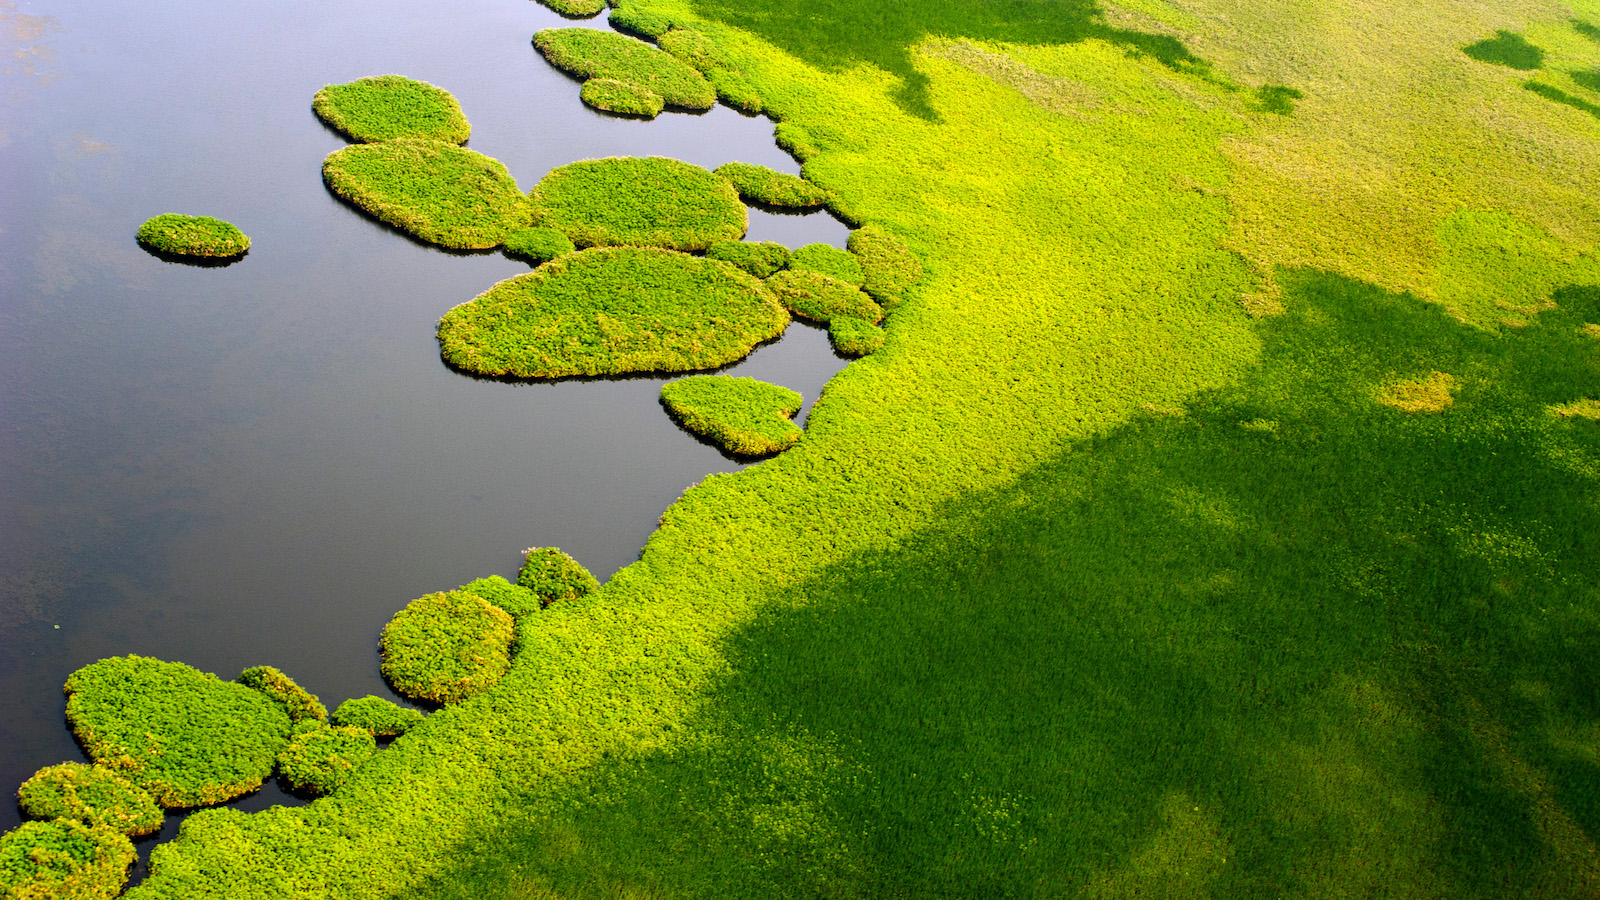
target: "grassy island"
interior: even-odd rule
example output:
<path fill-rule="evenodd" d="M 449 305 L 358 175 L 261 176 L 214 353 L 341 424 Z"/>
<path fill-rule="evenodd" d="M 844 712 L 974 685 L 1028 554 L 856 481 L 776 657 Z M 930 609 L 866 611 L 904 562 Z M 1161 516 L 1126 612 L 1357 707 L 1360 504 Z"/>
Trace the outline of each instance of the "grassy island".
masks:
<path fill-rule="evenodd" d="M 42 769 L 26 781 L 18 791 L 19 805 L 26 816 L 37 819 L 69 819 L 89 825 L 109 828 L 134 838 L 159 831 L 164 821 L 164 812 L 147 792 L 108 768 L 69 762 Z"/>
<path fill-rule="evenodd" d="M 470 137 L 470 125 L 455 97 L 438 86 L 396 75 L 384 75 L 360 79 L 347 84 L 329 85 L 318 91 L 313 100 L 313 111 L 326 123 L 353 141 L 369 143 L 401 138 L 417 138 L 460 144 Z"/>
<path fill-rule="evenodd" d="M 767 206 L 782 208 L 813 208 L 823 205 L 828 199 L 827 192 L 799 177 L 782 173 L 765 166 L 739 162 L 731 162 L 718 167 L 714 172 L 730 181 L 743 199 Z"/>
<path fill-rule="evenodd" d="M 208 216 L 192 216 L 168 213 L 156 216 L 143 223 L 137 234 L 137 241 L 147 248 L 170 256 L 208 259 L 229 259 L 243 256 L 250 249 L 250 239 L 233 224 Z"/>
<path fill-rule="evenodd" d="M 0 837 L 0 896 L 22 900 L 110 900 L 118 895 L 128 879 L 128 871 L 138 857 L 128 836 L 110 828 L 90 826 L 66 819 L 56 819 L 48 822 L 29 822 Z"/>
<path fill-rule="evenodd" d="M 499 246 L 509 235 L 530 223 L 527 202 L 503 164 L 487 156 L 446 142 L 403 138 L 372 144 L 353 145 L 329 155 L 323 165 L 324 180 L 337 196 L 368 214 L 423 241 L 458 250 L 487 249 Z"/>
<path fill-rule="evenodd" d="M 331 719 L 332 725 L 361 728 L 377 738 L 392 738 L 403 734 L 422 722 L 425 717 L 420 711 L 399 706 L 389 700 L 371 695 L 366 697 L 346 700 L 335 709 Z"/>
<path fill-rule="evenodd" d="M 355 726 L 330 726 L 316 721 L 306 727 L 300 729 L 279 754 L 276 761 L 278 771 L 291 790 L 305 794 L 322 795 L 331 794 L 344 784 L 352 771 L 377 753 L 374 732 Z"/>
<path fill-rule="evenodd" d="M 748 226 L 748 213 L 731 184 L 699 166 L 663 157 L 615 157 L 574 162 L 549 171 L 529 194 L 538 224 L 558 229 L 579 246 L 648 246 L 685 251 L 702 251 L 718 241 L 742 238 Z"/>
<path fill-rule="evenodd" d="M 454 703 L 487 690 L 505 674 L 510 664 L 510 648 L 513 635 L 511 616 L 476 595 L 460 591 L 430 594 L 411 602 L 388 623 L 381 637 L 382 673 L 400 694 L 415 700 L 436 704 Z"/>
<path fill-rule="evenodd" d="M 882 329 L 867 320 L 848 315 L 836 315 L 831 318 L 828 324 L 830 341 L 833 347 L 840 355 L 848 357 L 862 357 L 877 351 L 883 346 L 886 337 Z"/>
<path fill-rule="evenodd" d="M 600 585 L 596 578 L 572 556 L 554 547 L 534 547 L 525 551 L 524 561 L 518 573 L 517 584 L 537 597 L 541 607 L 557 602 L 576 600 L 598 589 Z"/>
<path fill-rule="evenodd" d="M 662 387 L 661 399 L 668 412 L 684 427 L 736 456 L 755 457 L 768 456 L 786 450 L 800 440 L 803 432 L 790 420 L 802 407 L 803 397 L 788 388 L 742 377 L 703 375 L 670 382 Z"/>
<path fill-rule="evenodd" d="M 787 267 L 791 258 L 791 251 L 781 244 L 774 242 L 719 241 L 711 245 L 705 253 L 708 258 L 724 261 L 734 265 L 759 278 L 766 278 Z"/>
<path fill-rule="evenodd" d="M 871 297 L 849 282 L 824 273 L 793 267 L 796 261 L 791 261 L 791 268 L 778 273 L 767 280 L 767 286 L 792 313 L 811 321 L 826 324 L 835 316 L 846 315 L 872 323 L 878 322 L 883 317 L 883 310 Z"/>
<path fill-rule="evenodd" d="M 607 78 L 595 78 L 584 82 L 579 95 L 585 104 L 602 111 L 623 115 L 653 118 L 663 111 L 665 102 L 661 96 L 648 88 L 630 82 Z"/>
<path fill-rule="evenodd" d="M 660 96 L 667 106 L 691 110 L 705 110 L 715 105 L 717 95 L 713 85 L 696 69 L 651 44 L 620 34 L 584 28 L 545 29 L 535 34 L 532 42 L 551 64 L 581 79 L 608 79 L 630 84 Z"/>

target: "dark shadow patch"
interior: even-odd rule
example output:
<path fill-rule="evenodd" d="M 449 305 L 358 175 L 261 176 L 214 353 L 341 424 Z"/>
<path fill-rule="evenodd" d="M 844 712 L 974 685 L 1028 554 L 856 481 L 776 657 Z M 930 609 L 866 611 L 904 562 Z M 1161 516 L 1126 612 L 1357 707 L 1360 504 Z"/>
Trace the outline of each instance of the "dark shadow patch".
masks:
<path fill-rule="evenodd" d="M 175 254 L 157 249 L 139 240 L 138 245 L 150 255 L 164 262 L 200 268 L 221 268 L 230 266 L 242 260 L 249 255 L 249 251 L 226 257 L 210 257 Z"/>
<path fill-rule="evenodd" d="M 1555 87 L 1545 84 L 1530 81 L 1524 84 L 1525 89 L 1552 101 L 1579 110 L 1600 119 L 1600 106 L 1565 92 Z"/>
<path fill-rule="evenodd" d="M 1600 93 L 1600 69 L 1590 69 L 1571 73 L 1572 80 L 1582 88 Z"/>
<path fill-rule="evenodd" d="M 1572 19 L 1570 23 L 1576 32 L 1600 44 L 1600 28 L 1584 20 L 1578 19 Z"/>
<path fill-rule="evenodd" d="M 1464 47 L 1463 52 L 1472 59 L 1482 62 L 1499 65 L 1522 71 L 1537 70 L 1543 66 L 1544 51 L 1526 41 L 1520 34 L 1500 29 L 1494 38 L 1486 39 Z"/>
<path fill-rule="evenodd" d="M 1262 85 L 1255 93 L 1256 108 L 1263 112 L 1285 116 L 1293 115 L 1295 109 L 1294 102 L 1304 98 L 1304 93 L 1295 88 L 1281 85 Z"/>

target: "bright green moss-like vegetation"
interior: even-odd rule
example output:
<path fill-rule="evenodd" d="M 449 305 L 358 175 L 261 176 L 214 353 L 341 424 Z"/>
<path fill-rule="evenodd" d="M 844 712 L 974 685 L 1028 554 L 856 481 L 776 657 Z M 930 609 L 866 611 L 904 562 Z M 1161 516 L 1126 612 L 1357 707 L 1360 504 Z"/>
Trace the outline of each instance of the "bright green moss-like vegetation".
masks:
<path fill-rule="evenodd" d="M 323 165 L 324 178 L 333 193 L 365 212 L 424 241 L 452 249 L 487 249 L 500 245 L 512 232 L 529 224 L 529 209 L 513 178 L 500 162 L 471 150 L 443 142 L 407 138 L 344 148 L 329 155 Z"/>
<path fill-rule="evenodd" d="M 377 750 L 374 733 L 364 728 L 351 726 L 330 726 L 319 724 L 302 730 L 291 739 L 277 757 L 277 770 L 292 791 L 316 795 L 330 794 L 342 786 L 353 770 L 372 757 Z"/>
<path fill-rule="evenodd" d="M 273 760 L 289 734 L 290 719 L 279 705 L 260 692 L 181 664 L 136 656 L 103 659 L 75 671 L 65 683 L 67 722 L 92 760 L 130 779 L 166 807 L 191 807 L 219 802 L 256 789 L 272 771 Z"/>
<path fill-rule="evenodd" d="M 430 594 L 413 601 L 392 618 L 380 638 L 381 671 L 399 693 L 414 700 L 437 704 L 454 703 L 484 691 L 500 680 L 509 667 L 513 626 L 511 616 L 479 597 L 460 591 Z"/>
<path fill-rule="evenodd" d="M 474 580 L 463 586 L 458 590 L 478 596 L 515 617 L 520 617 L 541 611 L 545 604 L 544 599 L 538 594 L 526 587 L 512 583 L 497 575 Z"/>
<path fill-rule="evenodd" d="M 539 227 L 519 229 L 509 234 L 504 241 L 504 251 L 508 254 L 522 259 L 536 266 L 555 258 L 574 251 L 576 246 L 562 232 L 552 228 Z"/>
<path fill-rule="evenodd" d="M 828 324 L 830 341 L 837 354 L 848 357 L 861 357 L 871 354 L 881 348 L 885 340 L 885 335 L 882 329 L 863 319 L 845 315 L 838 315 L 831 318 Z"/>
<path fill-rule="evenodd" d="M 785 450 L 801 440 L 802 432 L 791 420 L 802 406 L 802 396 L 790 389 L 749 378 L 703 374 L 667 383 L 662 388 L 661 399 L 670 414 L 684 427 L 736 455 L 751 457 L 768 456 Z"/>
<path fill-rule="evenodd" d="M 313 109 L 321 119 L 353 141 L 367 143 L 400 138 L 420 138 L 459 144 L 470 138 L 470 125 L 457 100 L 448 91 L 431 84 L 391 74 L 360 79 L 346 84 L 329 85 L 318 91 L 313 100 Z"/>
<path fill-rule="evenodd" d="M 765 110 L 765 99 L 759 87 L 743 74 L 727 69 L 720 69 L 711 73 L 710 77 L 720 100 L 728 106 L 748 115 L 757 115 Z"/>
<path fill-rule="evenodd" d="M 828 198 L 828 192 L 802 178 L 777 171 L 765 166 L 740 162 L 731 162 L 714 169 L 715 173 L 729 180 L 742 198 L 767 206 L 785 208 L 810 208 L 822 205 Z"/>
<path fill-rule="evenodd" d="M 706 252 L 706 257 L 730 263 L 759 278 L 767 278 L 788 266 L 791 254 L 788 248 L 776 242 L 758 242 L 720 241 L 710 246 Z"/>
<path fill-rule="evenodd" d="M 671 28 L 671 21 L 668 17 L 656 14 L 634 2 L 622 2 L 615 7 L 607 19 L 612 28 L 647 39 L 654 40 Z"/>
<path fill-rule="evenodd" d="M 606 0 L 539 0 L 542 4 L 563 16 L 570 18 L 589 18 L 597 15 L 606 8 Z"/>
<path fill-rule="evenodd" d="M 526 549 L 523 566 L 519 570 L 517 584 L 533 592 L 539 599 L 542 607 L 554 602 L 577 599 L 600 588 L 597 579 L 573 557 L 558 548 L 550 547 L 535 547 Z"/>
<path fill-rule="evenodd" d="M 19 804 L 25 816 L 37 819 L 69 819 L 90 825 L 106 827 L 134 837 L 154 833 L 160 829 L 165 815 L 150 794 L 108 768 L 68 762 L 39 770 L 22 785 L 18 792 Z"/>
<path fill-rule="evenodd" d="M 1536 70 L 1543 66 L 1544 51 L 1529 43 L 1521 34 L 1500 29 L 1494 38 L 1488 38 L 1466 46 L 1463 50 L 1468 56 L 1476 60 L 1524 71 Z"/>
<path fill-rule="evenodd" d="M 538 224 L 559 229 L 580 247 L 607 246 L 651 246 L 684 251 L 704 250 L 716 241 L 741 238 L 748 227 L 748 213 L 731 184 L 699 166 L 663 157 L 612 157 L 574 162 L 551 170 L 530 193 Z"/>
<path fill-rule="evenodd" d="M 882 319 L 883 310 L 872 298 L 850 283 L 822 273 L 791 268 L 778 273 L 767 280 L 766 285 L 785 307 L 801 318 L 824 324 L 836 315 L 847 315 L 875 323 Z"/>
<path fill-rule="evenodd" d="M 269 666 L 258 666 L 245 669 L 237 679 L 238 683 L 261 692 L 280 705 L 294 722 L 309 720 L 326 721 L 328 714 L 326 708 L 316 696 L 300 686 L 291 678 L 276 668 Z"/>
<path fill-rule="evenodd" d="M 584 82 L 580 91 L 582 101 L 593 108 L 616 114 L 653 118 L 664 110 L 664 100 L 660 95 L 649 89 L 630 82 L 606 78 L 595 78 Z"/>
<path fill-rule="evenodd" d="M 250 248 L 250 239 L 232 224 L 209 216 L 192 216 L 168 213 L 153 217 L 141 225 L 137 235 L 138 242 L 150 249 L 173 256 L 223 259 L 241 256 Z"/>
<path fill-rule="evenodd" d="M 602 248 L 582 251 L 559 258 L 526 275 L 504 281 L 477 298 L 446 313 L 437 329 L 443 358 L 454 367 L 477 374 L 523 378 L 549 378 L 654 372 L 677 372 L 713 368 L 744 358 L 756 345 L 782 333 L 790 317 L 758 280 L 730 265 L 670 251 L 639 248 Z"/>
<path fill-rule="evenodd" d="M 710 109 L 716 103 L 716 93 L 710 82 L 692 67 L 654 46 L 624 35 L 583 28 L 544 29 L 533 36 L 533 43 L 551 64 L 582 79 L 604 78 L 630 83 L 658 94 L 668 106 L 693 110 Z"/>
<path fill-rule="evenodd" d="M 379 738 L 392 738 L 403 734 L 422 722 L 425 717 L 420 711 L 400 706 L 386 699 L 372 695 L 346 700 L 337 707 L 332 716 L 332 725 L 360 728 Z"/>
<path fill-rule="evenodd" d="M 831 245 L 822 243 L 814 243 L 794 250 L 789 268 L 820 273 L 858 287 L 863 284 L 864 276 L 860 263 L 854 255 Z"/>
<path fill-rule="evenodd" d="M 658 42 L 661 48 L 673 56 L 687 63 L 699 71 L 708 75 L 717 70 L 729 68 L 730 60 L 714 42 L 701 32 L 687 29 L 676 28 L 658 36 Z"/>
<path fill-rule="evenodd" d="M 0 837 L 0 896 L 10 900 L 109 900 L 119 894 L 127 879 L 128 868 L 136 861 L 136 851 L 127 836 L 111 828 L 95 827 L 64 819 L 57 819 L 49 822 L 28 822 Z"/>
<path fill-rule="evenodd" d="M 907 289 L 923 277 L 923 267 L 901 238 L 874 224 L 869 224 L 851 232 L 847 242 L 847 249 L 856 256 L 863 275 L 862 288 L 876 299 L 887 309 L 892 309 L 900 300 Z"/>

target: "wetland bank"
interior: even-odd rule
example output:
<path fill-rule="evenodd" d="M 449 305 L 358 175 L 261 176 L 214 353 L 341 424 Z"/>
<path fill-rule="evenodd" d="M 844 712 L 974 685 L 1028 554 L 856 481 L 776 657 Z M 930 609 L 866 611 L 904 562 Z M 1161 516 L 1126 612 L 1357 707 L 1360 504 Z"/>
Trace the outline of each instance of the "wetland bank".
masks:
<path fill-rule="evenodd" d="M 131 896 L 1275 896 L 1348 894 L 1572 897 L 1600 893 L 1593 848 L 1600 798 L 1593 741 L 1597 518 L 1600 277 L 1593 259 L 1600 124 L 1578 104 L 1600 59 L 1588 6 L 1330 7 L 1312 25 L 1291 10 L 1213 0 L 1129 4 L 812 4 L 658 1 L 616 10 L 629 26 L 711 71 L 720 95 L 777 119 L 776 138 L 858 230 L 850 243 L 902 239 L 927 273 L 918 281 L 862 264 L 879 312 L 849 319 L 822 305 L 812 315 L 881 328 L 882 345 L 834 376 L 796 444 L 760 466 L 704 479 L 666 509 L 640 557 L 589 593 L 544 605 L 479 569 L 395 595 L 387 610 L 454 584 L 515 618 L 484 631 L 513 654 L 499 682 L 430 714 L 310 806 L 195 813 Z M 494 156 L 466 90 L 427 71 L 405 71 L 461 96 L 477 148 Z M 266 252 L 268 232 L 212 205 L 254 239 L 248 259 L 205 276 L 242 274 Z M 304 678 L 279 655 L 252 657 Z M 668 110 L 646 127 L 690 119 Z"/>

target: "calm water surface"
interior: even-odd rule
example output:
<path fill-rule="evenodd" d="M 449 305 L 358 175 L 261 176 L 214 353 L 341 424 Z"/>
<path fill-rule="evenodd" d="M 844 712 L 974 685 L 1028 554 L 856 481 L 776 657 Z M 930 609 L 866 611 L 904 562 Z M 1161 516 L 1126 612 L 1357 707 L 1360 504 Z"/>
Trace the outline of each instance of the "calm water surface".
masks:
<path fill-rule="evenodd" d="M 603 579 L 634 559 L 663 509 L 705 474 L 740 467 L 676 428 L 658 406 L 659 379 L 520 385 L 473 381 L 442 366 L 432 331 L 440 314 L 527 267 L 497 254 L 457 256 L 419 245 L 337 202 L 320 182 L 321 158 L 345 144 L 310 114 L 310 99 L 322 85 L 390 71 L 433 82 L 457 95 L 474 126 L 470 147 L 502 160 L 526 189 L 552 167 L 589 156 L 661 154 L 712 167 L 736 158 L 796 173 L 799 167 L 772 144 L 771 123 L 720 107 L 704 115 L 668 114 L 653 122 L 614 120 L 583 108 L 575 83 L 549 67 L 529 44 L 533 31 L 569 23 L 528 0 L 362 0 L 228 4 L 182 0 L 136 6 L 78 0 L 0 0 L 0 705 L 0 789 L 11 790 L 40 766 L 83 757 L 64 726 L 60 683 L 71 671 L 102 656 L 135 653 L 186 662 L 228 678 L 256 663 L 281 667 L 328 703 L 388 690 L 378 674 L 377 633 L 409 599 L 489 574 L 513 576 L 526 546 L 563 546 Z M 223 269 L 165 263 L 141 251 L 132 237 L 144 218 L 163 212 L 214 215 L 239 225 L 254 241 L 247 258 Z M 730 371 L 785 384 L 811 400 L 841 365 L 821 331 L 797 325 Z M 753 212 L 749 239 L 843 244 L 846 228 L 825 214 L 790 218 Z M 241 803 L 251 809 L 286 800 L 271 787 Z M 0 829 L 17 825 L 15 804 L 0 802 Z"/>

